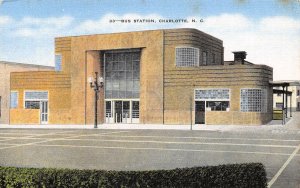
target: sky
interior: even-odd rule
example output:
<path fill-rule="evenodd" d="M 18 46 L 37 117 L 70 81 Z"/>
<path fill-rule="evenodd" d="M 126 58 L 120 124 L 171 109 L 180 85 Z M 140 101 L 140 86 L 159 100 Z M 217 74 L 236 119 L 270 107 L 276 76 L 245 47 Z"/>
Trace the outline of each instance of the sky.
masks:
<path fill-rule="evenodd" d="M 223 40 L 224 50 L 224 60 L 233 60 L 233 51 L 247 51 L 247 61 L 257 64 L 263 64 L 273 67 L 274 75 L 274 80 L 300 80 L 300 0 L 262 0 L 258 1 L 250 0 L 184 0 L 180 1 L 170 0 L 0 0 L 0 61 L 6 61 L 54 66 L 54 37 L 121 32 L 154 29 L 181 28 L 195 28 Z M 129 20 L 140 19 L 154 19 L 157 23 L 110 23 L 112 19 L 118 20 L 123 19 Z M 160 23 L 159 19 L 187 19 L 189 23 Z M 192 19 L 198 20 L 193 24 Z"/>

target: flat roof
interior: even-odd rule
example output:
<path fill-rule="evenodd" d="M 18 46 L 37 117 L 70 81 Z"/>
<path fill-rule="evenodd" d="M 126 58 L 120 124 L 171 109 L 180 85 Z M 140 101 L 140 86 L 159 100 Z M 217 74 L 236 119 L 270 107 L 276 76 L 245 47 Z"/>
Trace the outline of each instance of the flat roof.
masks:
<path fill-rule="evenodd" d="M 0 61 L 1 64 L 5 64 L 14 65 L 22 66 L 37 67 L 50 68 L 54 68 L 54 66 L 41 65 L 35 64 L 21 63 L 6 61 Z"/>
<path fill-rule="evenodd" d="M 280 80 L 276 81 L 270 81 L 269 83 L 273 86 L 300 86 L 300 80 Z"/>

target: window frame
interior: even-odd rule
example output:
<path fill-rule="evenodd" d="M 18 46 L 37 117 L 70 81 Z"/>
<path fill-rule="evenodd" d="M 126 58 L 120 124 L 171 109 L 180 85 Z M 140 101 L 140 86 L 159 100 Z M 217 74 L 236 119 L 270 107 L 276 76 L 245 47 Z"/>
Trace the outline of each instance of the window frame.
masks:
<path fill-rule="evenodd" d="M 175 49 L 175 66 L 180 68 L 189 67 L 199 67 L 200 65 L 200 49 L 196 47 L 188 46 L 176 46 Z M 178 50 L 180 50 L 181 49 L 191 49 L 193 50 L 193 54 L 196 54 L 192 58 L 194 62 L 193 61 L 193 66 L 187 66 L 187 60 L 184 64 L 186 65 L 180 65 L 176 62 L 178 62 L 177 59 L 178 55 L 177 57 Z"/>

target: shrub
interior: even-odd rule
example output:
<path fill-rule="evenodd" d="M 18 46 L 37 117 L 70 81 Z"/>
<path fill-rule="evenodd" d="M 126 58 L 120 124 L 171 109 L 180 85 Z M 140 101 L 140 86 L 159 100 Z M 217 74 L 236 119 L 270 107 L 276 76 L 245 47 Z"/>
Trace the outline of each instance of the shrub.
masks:
<path fill-rule="evenodd" d="M 266 173 L 262 164 L 258 163 L 251 163 L 247 164 L 239 164 L 186 168 L 179 168 L 171 170 L 139 171 L 115 171 L 93 170 L 52 169 L 42 168 L 41 169 L 33 168 L 0 167 L 0 187 L 13 187 L 17 188 L 30 187 L 89 187 L 231 187 L 249 187 L 253 188 L 266 187 L 267 185 Z"/>

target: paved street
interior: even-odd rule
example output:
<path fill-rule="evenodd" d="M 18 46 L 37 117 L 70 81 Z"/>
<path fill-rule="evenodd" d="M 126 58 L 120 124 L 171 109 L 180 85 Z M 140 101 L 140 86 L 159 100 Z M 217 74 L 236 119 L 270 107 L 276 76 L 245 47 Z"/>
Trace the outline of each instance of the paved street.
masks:
<path fill-rule="evenodd" d="M 274 187 L 300 187 L 300 136 L 299 132 L 287 132 L 258 131 L 254 133 L 245 131 L 240 132 L 236 131 L 199 131 L 177 130 L 97 130 L 86 129 L 84 130 L 33 129 L 0 129 L 0 166 L 7 166 L 32 167 L 47 167 L 93 169 L 120 170 L 139 170 L 170 169 L 180 167 L 186 167 L 249 162 L 262 162 L 266 167 L 268 179 Z"/>

